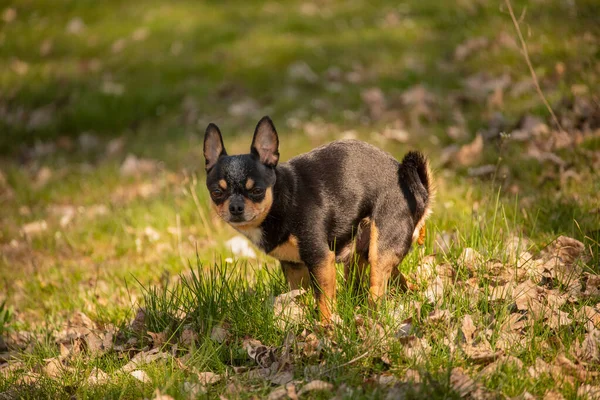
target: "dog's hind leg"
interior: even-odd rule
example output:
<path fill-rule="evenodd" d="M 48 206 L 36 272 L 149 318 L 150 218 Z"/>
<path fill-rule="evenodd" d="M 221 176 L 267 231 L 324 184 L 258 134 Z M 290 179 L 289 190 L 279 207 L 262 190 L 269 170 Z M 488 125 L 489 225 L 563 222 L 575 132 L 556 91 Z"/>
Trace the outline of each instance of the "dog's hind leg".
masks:
<path fill-rule="evenodd" d="M 281 266 L 285 277 L 289 285 L 291 290 L 302 289 L 310 289 L 310 276 L 309 271 L 305 264 L 301 263 L 297 263 L 284 261 L 281 261 Z"/>

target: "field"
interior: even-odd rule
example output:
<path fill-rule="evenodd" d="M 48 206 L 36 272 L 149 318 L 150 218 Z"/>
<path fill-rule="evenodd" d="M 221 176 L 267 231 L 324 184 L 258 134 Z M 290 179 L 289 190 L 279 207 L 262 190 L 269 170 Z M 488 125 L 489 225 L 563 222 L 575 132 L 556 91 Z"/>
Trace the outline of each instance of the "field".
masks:
<path fill-rule="evenodd" d="M 270 399 L 321 398 L 354 399 L 439 398 L 600 399 L 600 5 L 596 0 L 514 1 L 512 6 L 526 46 L 525 53 L 505 1 L 275 1 L 17 0 L 0 2 L 0 399 L 27 398 Z M 408 290 L 392 287 L 378 310 L 369 310 L 364 293 L 351 291 L 338 266 L 337 322 L 328 328 L 318 324 L 311 293 L 289 293 L 277 262 L 259 252 L 212 215 L 204 182 L 203 133 L 209 121 L 220 125 L 229 154 L 248 152 L 254 126 L 263 115 L 270 115 L 278 129 L 282 161 L 338 138 L 357 138 L 375 144 L 399 158 L 410 149 L 419 149 L 429 156 L 436 176 L 437 195 L 424 246 L 416 246 L 399 267 L 408 280 Z M 536 80 L 555 117 L 536 88 Z"/>

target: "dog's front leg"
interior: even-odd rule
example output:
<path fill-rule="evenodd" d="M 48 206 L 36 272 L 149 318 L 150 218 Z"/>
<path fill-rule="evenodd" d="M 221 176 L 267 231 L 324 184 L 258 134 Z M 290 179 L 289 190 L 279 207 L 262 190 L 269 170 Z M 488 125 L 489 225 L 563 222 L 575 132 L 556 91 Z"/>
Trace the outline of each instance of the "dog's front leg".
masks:
<path fill-rule="evenodd" d="M 332 309 L 335 303 L 336 291 L 336 277 L 335 256 L 334 252 L 329 250 L 326 254 L 317 261 L 308 266 L 311 273 L 311 280 L 315 293 L 317 305 L 322 323 L 329 323 L 331 319 Z"/>

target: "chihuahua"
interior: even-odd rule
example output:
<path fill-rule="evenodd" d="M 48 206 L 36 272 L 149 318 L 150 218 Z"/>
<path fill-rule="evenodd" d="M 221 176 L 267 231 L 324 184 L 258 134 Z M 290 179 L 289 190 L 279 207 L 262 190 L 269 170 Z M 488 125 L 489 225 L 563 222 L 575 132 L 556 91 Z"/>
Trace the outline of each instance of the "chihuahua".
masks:
<path fill-rule="evenodd" d="M 285 163 L 279 163 L 279 141 L 277 132 L 270 118 L 265 115 L 256 126 L 249 154 L 229 156 L 226 152 L 220 130 L 214 123 L 207 126 L 204 141 L 204 151 L 207 187 L 210 193 L 212 207 L 221 218 L 267 254 L 279 260 L 291 289 L 313 286 L 322 322 L 330 321 L 336 290 L 336 262 L 344 263 L 346 276 L 354 266 L 360 275 L 366 274 L 366 264 L 371 265 L 368 280 L 370 302 L 375 304 L 385 292 L 388 279 L 400 276 L 398 266 L 415 242 L 423 245 L 426 218 L 430 215 L 433 196 L 433 182 L 427 159 L 419 152 L 411 151 L 399 162 L 386 152 L 364 142 L 353 140 L 335 141 L 293 158 Z"/>

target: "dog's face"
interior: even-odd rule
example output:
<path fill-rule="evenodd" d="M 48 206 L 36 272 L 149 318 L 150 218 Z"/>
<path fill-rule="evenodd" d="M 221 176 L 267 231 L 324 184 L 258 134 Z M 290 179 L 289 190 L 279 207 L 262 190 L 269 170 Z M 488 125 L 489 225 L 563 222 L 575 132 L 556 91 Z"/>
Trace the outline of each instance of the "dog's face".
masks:
<path fill-rule="evenodd" d="M 249 154 L 229 156 L 225 150 L 219 127 L 210 123 L 206 130 L 204 141 L 204 152 L 207 176 L 206 184 L 209 191 L 213 208 L 222 219 L 237 229 L 246 229 L 258 227 L 264 220 L 272 206 L 273 198 L 273 188 L 276 179 L 275 170 L 279 157 L 278 148 L 278 137 L 275 129 L 269 117 L 264 117 L 257 125 Z"/>

